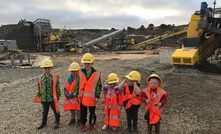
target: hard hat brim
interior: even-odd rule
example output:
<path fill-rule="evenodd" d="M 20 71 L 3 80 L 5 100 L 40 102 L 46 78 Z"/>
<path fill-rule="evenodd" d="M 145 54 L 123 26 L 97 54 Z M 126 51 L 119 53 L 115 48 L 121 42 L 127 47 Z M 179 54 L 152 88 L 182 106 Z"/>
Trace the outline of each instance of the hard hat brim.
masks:
<path fill-rule="evenodd" d="M 68 71 L 79 71 L 81 69 L 68 69 Z"/>
<path fill-rule="evenodd" d="M 127 75 L 124 77 L 132 81 L 137 81 L 137 80 L 132 79 L 128 76 L 130 75 Z M 140 81 L 138 81 L 138 82 L 139 82 Z"/>
<path fill-rule="evenodd" d="M 81 63 L 93 63 L 95 61 L 81 61 Z"/>
<path fill-rule="evenodd" d="M 39 67 L 44 68 L 52 68 L 54 66 L 52 65 L 47 65 L 49 66 L 43 65 Z"/>
<path fill-rule="evenodd" d="M 118 81 L 110 81 L 112 82 L 108 82 L 108 84 L 112 84 L 120 82 Z"/>

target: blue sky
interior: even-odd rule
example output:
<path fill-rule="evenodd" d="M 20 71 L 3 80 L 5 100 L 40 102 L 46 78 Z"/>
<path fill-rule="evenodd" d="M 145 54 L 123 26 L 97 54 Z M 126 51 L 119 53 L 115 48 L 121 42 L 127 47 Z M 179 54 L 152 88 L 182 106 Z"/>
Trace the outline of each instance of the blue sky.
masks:
<path fill-rule="evenodd" d="M 80 29 L 85 28 L 96 29 L 125 28 L 129 26 L 131 27 L 138 28 L 142 25 L 146 27 L 151 23 L 158 27 L 161 24 L 176 24 L 174 25 L 188 24 L 191 16 L 196 10 L 200 10 L 200 4 L 204 1 L 198 0 L 18 0 L 0 0 L 0 19 L 0 25 L 12 24 L 16 24 L 21 19 L 25 19 L 29 21 L 33 21 L 39 18 L 47 19 L 51 20 L 52 26 L 55 28 L 60 28 L 65 27 L 68 29 Z M 207 2 L 209 7 L 213 7 L 213 0 L 203 0 Z M 216 7 L 220 7 L 221 1 L 217 0 Z"/>

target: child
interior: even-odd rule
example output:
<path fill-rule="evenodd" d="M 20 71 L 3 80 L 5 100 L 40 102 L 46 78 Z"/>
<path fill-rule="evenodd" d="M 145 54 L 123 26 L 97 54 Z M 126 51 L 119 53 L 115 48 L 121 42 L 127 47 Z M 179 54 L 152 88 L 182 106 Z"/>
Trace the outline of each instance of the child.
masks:
<path fill-rule="evenodd" d="M 167 100 L 167 92 L 166 92 L 161 88 L 162 84 L 162 79 L 156 74 L 151 74 L 147 79 L 148 87 L 142 91 L 140 98 L 141 96 L 141 101 L 145 103 L 146 105 L 145 112 L 146 110 L 145 117 L 146 121 L 147 119 L 148 129 L 148 134 L 151 134 L 152 132 L 152 127 L 154 124 L 156 134 L 160 134 L 160 121 L 162 114 L 162 106 L 164 106 L 166 104 Z"/>
<path fill-rule="evenodd" d="M 105 121 L 105 125 L 101 128 L 104 130 L 106 130 L 108 126 L 111 126 L 113 131 L 116 131 L 118 126 L 119 126 L 120 122 L 119 123 L 119 118 L 121 113 L 122 103 L 122 95 L 118 87 L 117 86 L 119 81 L 119 77 L 114 73 L 112 73 L 108 75 L 107 82 L 106 81 L 104 88 L 103 86 L 104 95 L 104 99 L 105 101 L 103 105 L 104 105 Z"/>
<path fill-rule="evenodd" d="M 140 87 L 140 83 L 141 77 L 140 73 L 136 71 L 133 71 L 129 73 L 129 74 L 124 77 L 126 77 L 119 85 L 119 87 L 122 91 L 123 89 L 123 104 L 126 110 L 127 120 L 127 122 L 128 132 L 132 132 L 132 120 L 133 122 L 133 128 L 134 132 L 137 132 L 137 128 L 138 114 L 138 110 L 140 106 L 141 102 L 139 96 L 141 92 Z"/>
<path fill-rule="evenodd" d="M 79 99 L 81 102 L 80 106 L 81 112 L 80 111 L 81 127 L 81 131 L 83 131 L 87 130 L 90 132 L 94 130 L 94 126 L 96 122 L 96 115 L 95 113 L 96 105 L 100 96 L 102 86 L 101 81 L 101 73 L 97 71 L 93 68 L 94 58 L 92 54 L 88 53 L 85 53 L 82 58 L 81 63 L 84 63 L 84 67 L 86 67 L 81 70 L 83 72 L 83 76 L 82 78 L 81 85 L 84 85 L 84 88 L 80 88 L 79 93 Z M 88 108 L 90 113 L 89 118 L 89 124 L 88 130 L 86 126 L 87 118 L 87 112 Z"/>
<path fill-rule="evenodd" d="M 66 98 L 64 100 L 64 111 L 70 111 L 71 115 L 71 119 L 69 123 L 70 126 L 76 122 L 75 117 L 75 112 L 77 116 L 77 122 L 80 123 L 80 104 L 78 100 L 78 91 L 80 87 L 79 83 L 80 83 L 82 72 L 80 71 L 80 67 L 78 63 L 74 62 L 73 62 L 68 69 L 71 73 L 71 74 L 66 81 L 66 83 L 64 89 L 64 95 Z"/>
<path fill-rule="evenodd" d="M 51 107 L 54 113 L 55 117 L 55 123 L 54 128 L 56 129 L 59 127 L 60 115 L 59 111 L 58 102 L 60 98 L 60 92 L 59 77 L 58 75 L 52 74 L 52 70 L 53 64 L 51 60 L 47 59 L 45 59 L 42 63 L 40 67 L 44 69 L 44 73 L 39 80 L 38 87 L 38 91 L 35 100 L 36 103 L 42 103 L 43 108 L 43 112 L 42 114 L 43 116 L 41 125 L 38 127 L 37 128 L 37 129 L 41 129 L 44 128 L 47 123 L 47 118 L 49 110 L 49 106 Z"/>

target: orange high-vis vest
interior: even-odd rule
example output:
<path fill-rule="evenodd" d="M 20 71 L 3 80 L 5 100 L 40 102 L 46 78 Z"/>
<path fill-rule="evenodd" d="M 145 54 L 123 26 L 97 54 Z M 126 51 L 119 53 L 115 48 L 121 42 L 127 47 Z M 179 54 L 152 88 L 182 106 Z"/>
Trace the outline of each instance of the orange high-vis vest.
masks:
<path fill-rule="evenodd" d="M 52 77 L 53 89 L 53 96 L 55 107 L 57 114 L 59 112 L 59 108 L 57 95 L 56 86 L 57 81 L 59 77 L 57 76 L 59 75 L 53 75 L 52 73 Z M 39 98 L 37 95 L 34 101 L 36 103 L 42 103 L 42 100 L 41 95 Z M 39 79 L 40 93 L 42 93 L 42 79 L 41 78 Z"/>
<path fill-rule="evenodd" d="M 119 103 L 118 100 L 120 100 L 122 96 L 122 95 L 120 92 L 117 96 L 115 93 L 114 89 L 110 90 L 112 89 L 109 88 L 106 94 L 104 94 L 105 103 L 103 104 L 104 106 L 105 119 L 104 120 L 106 125 L 112 126 L 116 126 L 116 127 L 120 125 L 119 119 L 121 112 L 122 106 L 122 102 Z"/>
<path fill-rule="evenodd" d="M 150 124 L 156 124 L 160 119 L 162 115 L 162 110 L 163 112 L 162 108 L 157 107 L 158 103 L 159 104 L 162 97 L 162 96 L 166 95 L 167 97 L 167 92 L 163 90 L 163 89 L 159 87 L 158 86 L 157 91 L 156 93 L 152 92 L 150 92 L 151 91 L 150 87 L 147 88 L 141 91 L 145 93 L 150 102 L 150 103 L 146 105 L 146 109 L 145 109 L 147 113 L 149 111 L 150 112 L 149 116 L 149 120 Z"/>
<path fill-rule="evenodd" d="M 131 107 L 133 105 L 140 105 L 141 104 L 141 100 L 140 100 L 139 96 L 137 96 L 133 88 L 133 92 L 134 93 L 130 94 L 129 87 L 126 83 L 124 86 L 126 88 L 125 91 L 125 95 L 123 97 L 123 101 L 129 100 L 128 101 L 125 108 L 127 109 Z"/>
<path fill-rule="evenodd" d="M 84 75 L 82 78 L 82 80 L 80 86 L 79 96 L 80 100 L 84 106 L 96 106 L 96 99 L 95 95 L 96 91 L 96 87 L 100 79 L 101 74 L 99 74 L 101 73 L 97 71 L 93 73 L 87 81 L 85 74 Z M 84 84 L 84 89 L 83 87 Z"/>
<path fill-rule="evenodd" d="M 78 102 L 78 98 L 72 97 L 74 98 L 65 98 L 64 101 L 64 111 L 71 110 L 80 110 L 80 103 Z M 69 94 L 73 93 L 75 89 L 76 83 L 76 79 L 78 78 L 74 78 L 74 79 L 71 84 L 67 81 L 69 80 L 66 80 L 65 88 L 66 92 L 66 95 L 69 96 Z M 79 82 L 80 84 L 80 81 Z"/>

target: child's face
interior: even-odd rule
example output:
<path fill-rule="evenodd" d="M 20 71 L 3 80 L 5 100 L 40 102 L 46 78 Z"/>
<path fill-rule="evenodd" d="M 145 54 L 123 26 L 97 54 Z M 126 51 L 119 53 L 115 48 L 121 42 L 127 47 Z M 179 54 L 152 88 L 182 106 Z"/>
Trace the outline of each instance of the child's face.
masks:
<path fill-rule="evenodd" d="M 111 83 L 113 84 L 108 84 L 112 90 L 117 84 L 118 83 L 116 83 Z"/>
<path fill-rule="evenodd" d="M 71 75 L 74 77 L 77 77 L 78 76 L 78 72 L 80 71 L 71 71 Z"/>
<path fill-rule="evenodd" d="M 45 69 L 44 67 L 44 72 L 46 75 L 50 75 L 51 73 L 51 69 L 53 68 L 47 67 Z"/>
<path fill-rule="evenodd" d="M 151 89 L 155 89 L 160 86 L 160 84 L 159 80 L 155 78 L 151 78 L 148 83 L 148 85 L 149 85 Z"/>
<path fill-rule="evenodd" d="M 126 78 L 126 84 L 127 82 L 128 86 L 132 86 L 134 83 L 135 82 Z"/>
<path fill-rule="evenodd" d="M 86 70 L 91 70 L 91 68 L 93 65 L 93 63 L 84 63 L 84 66 Z"/>

